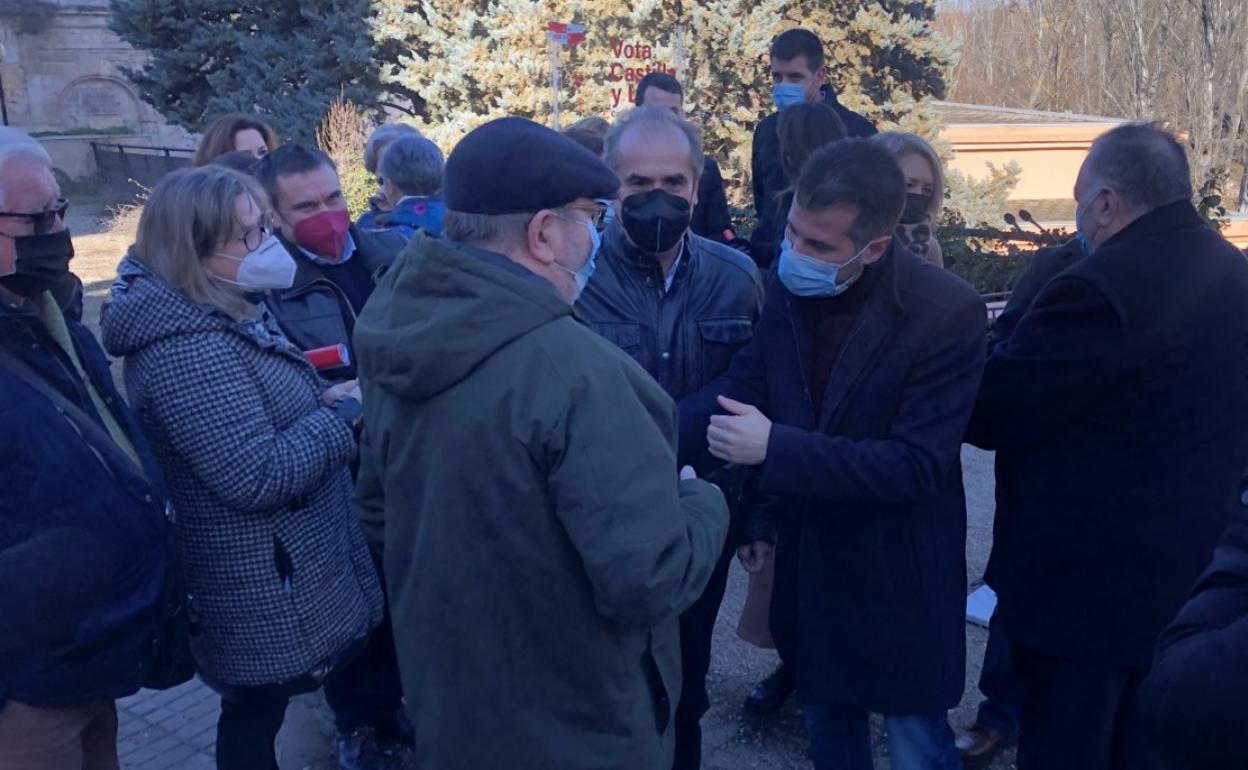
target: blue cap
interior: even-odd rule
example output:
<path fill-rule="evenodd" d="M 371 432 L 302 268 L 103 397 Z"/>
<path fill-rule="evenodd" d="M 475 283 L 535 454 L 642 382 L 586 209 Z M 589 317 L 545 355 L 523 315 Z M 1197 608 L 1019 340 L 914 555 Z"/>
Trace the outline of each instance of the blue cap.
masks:
<path fill-rule="evenodd" d="M 509 117 L 492 121 L 470 132 L 451 152 L 445 167 L 444 188 L 446 208 L 451 211 L 492 215 L 527 213 L 564 206 L 579 199 L 613 198 L 619 189 L 619 178 L 602 160 L 575 142 L 548 128 L 523 118 Z"/>

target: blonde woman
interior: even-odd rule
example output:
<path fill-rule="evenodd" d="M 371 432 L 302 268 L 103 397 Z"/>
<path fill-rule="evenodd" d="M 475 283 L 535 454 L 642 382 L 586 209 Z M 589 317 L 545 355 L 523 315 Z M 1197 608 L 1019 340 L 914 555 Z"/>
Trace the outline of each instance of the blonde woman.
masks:
<path fill-rule="evenodd" d="M 124 359 L 127 387 L 165 475 L 176 508 L 178 549 L 190 597 L 193 648 L 201 676 L 223 696 L 216 751 L 218 768 L 275 768 L 274 741 L 291 695 L 316 690 L 381 618 L 382 598 L 375 569 L 352 510 L 350 465 L 356 450 L 355 426 L 362 411 L 354 382 L 328 389 L 300 353 L 285 340 L 259 304 L 263 291 L 290 286 L 295 264 L 267 227 L 265 194 L 254 180 L 219 166 L 173 172 L 157 185 L 144 209 L 135 243 L 122 263 L 102 325 L 105 348 Z"/>
<path fill-rule="evenodd" d="M 894 236 L 917 255 L 933 264 L 943 267 L 943 255 L 936 237 L 935 227 L 942 211 L 945 185 L 943 167 L 939 157 L 930 144 L 917 135 L 900 132 L 884 132 L 872 138 L 894 154 L 905 176 L 907 188 L 907 198 L 901 221 Z"/>

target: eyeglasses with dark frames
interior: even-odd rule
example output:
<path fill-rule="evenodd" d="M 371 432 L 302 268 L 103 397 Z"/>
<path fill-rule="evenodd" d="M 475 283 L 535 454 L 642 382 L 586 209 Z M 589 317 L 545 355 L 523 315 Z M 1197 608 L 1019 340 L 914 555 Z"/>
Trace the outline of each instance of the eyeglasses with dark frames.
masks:
<path fill-rule="evenodd" d="M 25 219 L 30 222 L 35 234 L 44 234 L 50 231 L 55 224 L 58 218 L 63 221 L 69 202 L 64 198 L 59 198 L 52 207 L 43 211 L 31 213 L 21 212 L 0 212 L 0 217 L 18 218 Z"/>
<path fill-rule="evenodd" d="M 273 231 L 272 225 L 266 218 L 262 218 L 256 225 L 244 231 L 241 237 L 234 239 L 243 243 L 249 251 L 253 251 L 258 248 Z"/>

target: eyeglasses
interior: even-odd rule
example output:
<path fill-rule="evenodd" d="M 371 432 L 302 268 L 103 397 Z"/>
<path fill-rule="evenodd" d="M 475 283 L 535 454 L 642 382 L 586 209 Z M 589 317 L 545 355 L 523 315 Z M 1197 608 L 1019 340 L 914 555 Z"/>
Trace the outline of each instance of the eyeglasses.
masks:
<path fill-rule="evenodd" d="M 262 219 L 259 223 L 245 231 L 242 236 L 236 239 L 244 244 L 249 251 L 253 251 L 258 248 L 273 231 L 273 227 L 267 219 Z"/>
<path fill-rule="evenodd" d="M 68 200 L 61 198 L 56 201 L 52 208 L 43 211 L 32 213 L 0 212 L 0 217 L 22 218 L 28 220 L 31 224 L 35 234 L 43 234 L 50 231 L 58 219 L 63 219 L 68 207 Z"/>
<path fill-rule="evenodd" d="M 564 209 L 581 211 L 589 215 L 590 221 L 596 229 L 601 229 L 609 202 L 604 200 L 598 200 L 592 207 L 588 206 L 563 206 Z"/>

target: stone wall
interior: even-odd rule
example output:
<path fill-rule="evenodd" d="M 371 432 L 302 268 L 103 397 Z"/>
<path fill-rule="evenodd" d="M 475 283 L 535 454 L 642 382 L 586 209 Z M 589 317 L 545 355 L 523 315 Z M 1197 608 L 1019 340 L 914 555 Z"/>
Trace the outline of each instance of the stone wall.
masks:
<path fill-rule="evenodd" d="M 64 151 L 77 142 L 112 141 L 136 145 L 194 147 L 194 139 L 179 127 L 167 124 L 164 118 L 141 100 L 122 72 L 122 67 L 141 65 L 144 55 L 129 46 L 108 29 L 108 0 L 35 0 L 31 3 L 9 0 L 0 4 L 0 76 L 8 124 L 36 134 L 82 134 L 81 138 L 58 140 L 66 166 L 61 169 L 74 177 L 90 175 L 94 171 L 89 151 Z"/>

